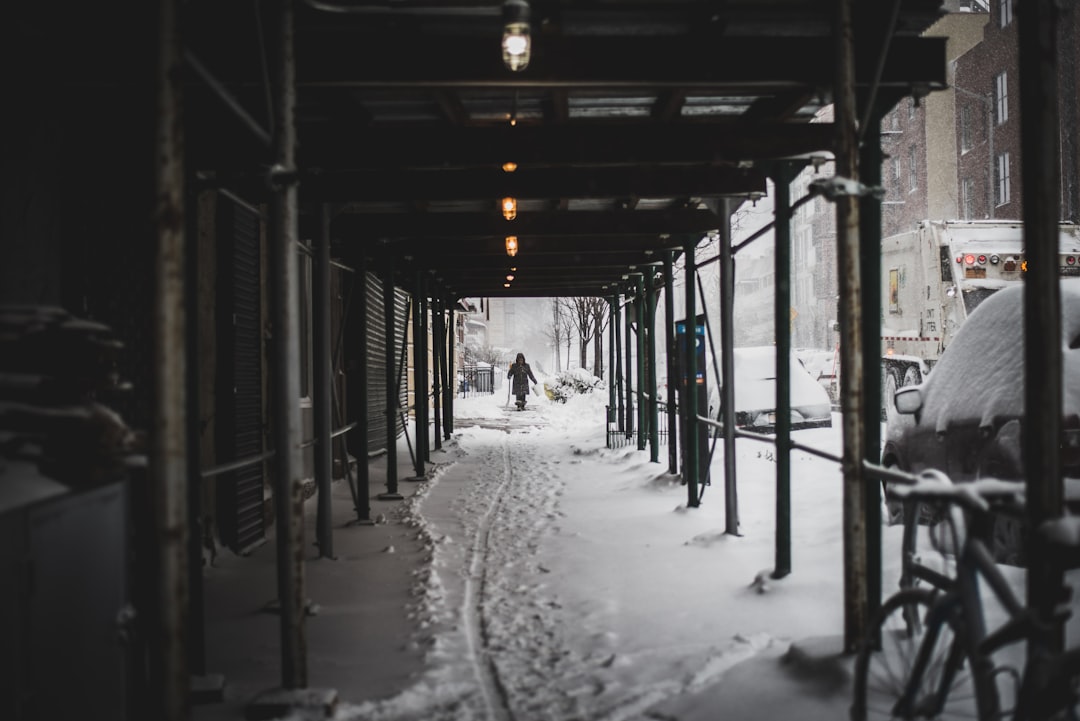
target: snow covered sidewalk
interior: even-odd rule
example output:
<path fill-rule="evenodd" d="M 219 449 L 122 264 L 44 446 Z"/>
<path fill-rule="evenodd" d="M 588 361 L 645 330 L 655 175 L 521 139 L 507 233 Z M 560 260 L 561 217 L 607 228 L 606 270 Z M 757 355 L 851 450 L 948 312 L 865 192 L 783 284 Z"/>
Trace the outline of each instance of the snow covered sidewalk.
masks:
<path fill-rule="evenodd" d="M 565 404 L 543 402 L 523 414 L 501 408 L 498 398 L 471 399 L 459 407 L 455 436 L 431 481 L 420 486 L 409 504 L 408 519 L 431 552 L 431 563 L 419 569 L 416 641 L 426 652 L 426 671 L 395 696 L 375 701 L 344 697 L 337 719 L 478 721 L 591 720 L 745 718 L 845 718 L 849 695 L 848 658 L 839 656 L 842 611 L 838 467 L 807 454 L 795 490 L 795 573 L 780 583 L 754 584 L 755 577 L 771 568 L 774 461 L 770 448 L 746 445 L 741 492 L 742 537 L 724 536 L 722 492 L 709 488 L 702 508 L 686 509 L 686 490 L 643 452 L 604 449 L 602 399 L 582 397 Z M 822 442 L 836 443 L 837 430 L 820 429 Z"/>
<path fill-rule="evenodd" d="M 347 487 L 335 483 L 335 560 L 318 560 L 312 546 L 306 570 L 309 594 L 319 613 L 308 619 L 310 687 L 337 689 L 336 721 L 682 721 L 803 719 L 819 721 L 847 719 L 853 659 L 843 654 L 842 485 L 838 464 L 804 452 L 792 453 L 792 574 L 780 581 L 769 578 L 774 563 L 775 451 L 769 444 L 740 440 L 737 445 L 739 535 L 725 534 L 721 447 L 711 463 L 717 485 L 707 487 L 700 508 L 687 508 L 686 488 L 636 448 L 604 448 L 605 393 L 573 397 L 565 404 L 539 399 L 524 412 L 509 410 L 498 395 L 458 401 L 454 436 L 432 455 L 427 481 L 398 483 L 405 501 L 376 501 L 382 470 L 372 467 L 372 514 L 386 521 L 375 526 L 350 526 L 351 504 Z M 229 685 L 227 703 L 197 708 L 194 718 L 204 721 L 241 718 L 246 700 L 278 683 L 277 619 L 251 600 L 274 596 L 273 539 L 249 559 L 224 556 L 207 573 L 208 671 L 223 673 Z M 884 594 L 897 589 L 900 527 L 884 528 Z M 832 427 L 799 431 L 799 442 L 840 453 L 839 417 Z M 404 442 L 399 450 L 399 469 L 410 466 Z M 314 529 L 314 501 L 308 501 L 308 534 Z"/>

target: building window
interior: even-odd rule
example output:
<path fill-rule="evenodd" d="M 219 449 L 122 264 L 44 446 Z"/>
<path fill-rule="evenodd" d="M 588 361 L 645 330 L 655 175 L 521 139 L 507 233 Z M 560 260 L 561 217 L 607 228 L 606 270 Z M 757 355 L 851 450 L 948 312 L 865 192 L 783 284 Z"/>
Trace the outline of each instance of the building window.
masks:
<path fill-rule="evenodd" d="M 996 122 L 999 126 L 1008 120 L 1008 98 L 1007 75 L 1003 72 L 995 77 L 995 96 Z"/>
<path fill-rule="evenodd" d="M 969 105 L 965 104 L 961 106 L 960 115 L 960 148 L 962 153 L 967 152 L 971 147 L 971 114 Z"/>
<path fill-rule="evenodd" d="M 894 110 L 894 111 L 890 113 L 890 129 L 894 131 L 899 131 L 899 116 L 898 112 Z"/>
<path fill-rule="evenodd" d="M 909 148 L 909 189 L 913 190 L 917 188 L 917 163 L 916 146 L 912 144 Z"/>
<path fill-rule="evenodd" d="M 1000 27 L 1004 28 L 1010 24 L 1012 20 L 1012 0 L 1000 0 L 999 5 L 999 13 Z"/>
<path fill-rule="evenodd" d="M 901 160 L 895 156 L 892 160 L 892 169 L 893 179 L 898 185 L 901 180 L 902 173 Z"/>
<path fill-rule="evenodd" d="M 909 120 L 910 120 L 915 118 L 916 103 L 914 98 L 910 98 L 908 105 L 908 116 Z"/>
<path fill-rule="evenodd" d="M 1010 202 L 1010 181 L 1009 152 L 998 155 L 997 161 L 997 205 L 1004 205 Z"/>
<path fill-rule="evenodd" d="M 970 178 L 963 178 L 961 186 L 961 203 L 962 217 L 968 220 L 972 218 L 972 199 L 973 185 Z"/>

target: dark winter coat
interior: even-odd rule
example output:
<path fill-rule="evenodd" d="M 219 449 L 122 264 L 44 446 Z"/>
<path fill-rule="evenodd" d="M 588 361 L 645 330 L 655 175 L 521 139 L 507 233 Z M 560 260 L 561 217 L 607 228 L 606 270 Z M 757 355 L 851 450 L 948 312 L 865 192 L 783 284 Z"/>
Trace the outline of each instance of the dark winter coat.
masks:
<path fill-rule="evenodd" d="M 514 363 L 510 367 L 507 377 L 513 380 L 512 386 L 513 394 L 516 396 L 528 395 L 530 390 L 529 383 L 530 378 L 534 384 L 538 382 L 532 372 L 528 363 Z"/>

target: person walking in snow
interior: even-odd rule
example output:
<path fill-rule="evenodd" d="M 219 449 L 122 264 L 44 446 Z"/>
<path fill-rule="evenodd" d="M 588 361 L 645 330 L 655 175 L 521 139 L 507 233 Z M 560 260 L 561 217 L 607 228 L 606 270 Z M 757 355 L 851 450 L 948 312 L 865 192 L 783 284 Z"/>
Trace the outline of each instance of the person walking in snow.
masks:
<path fill-rule="evenodd" d="M 529 382 L 529 378 L 534 384 L 538 382 L 531 370 L 530 366 L 526 362 L 524 354 L 519 352 L 514 363 L 510 367 L 507 376 L 508 379 L 512 379 L 512 390 L 516 398 L 516 403 L 518 410 L 523 410 L 526 404 L 526 399 L 530 391 Z"/>

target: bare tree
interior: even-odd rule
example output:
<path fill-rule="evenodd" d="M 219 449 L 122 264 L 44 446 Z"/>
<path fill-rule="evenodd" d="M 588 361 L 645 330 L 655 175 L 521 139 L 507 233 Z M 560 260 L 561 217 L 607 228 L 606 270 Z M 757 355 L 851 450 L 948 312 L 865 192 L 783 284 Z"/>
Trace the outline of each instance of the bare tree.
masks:
<path fill-rule="evenodd" d="M 588 345 L 593 336 L 594 328 L 590 302 L 593 298 L 574 297 L 565 301 L 569 315 L 571 319 L 579 341 L 579 366 L 584 369 L 588 367 L 587 360 Z"/>
<path fill-rule="evenodd" d="M 599 378 L 603 377 L 604 364 L 603 359 L 603 337 L 608 325 L 610 316 L 608 303 L 604 299 L 593 298 L 590 311 L 594 328 L 593 336 L 594 344 L 594 353 L 593 374 Z"/>
<path fill-rule="evenodd" d="M 575 326 L 573 314 L 570 309 L 569 301 L 567 299 L 559 298 L 556 303 L 561 307 L 559 321 L 563 341 L 566 346 L 567 355 L 566 360 L 566 368 L 570 369 L 570 356 L 573 338 L 573 331 Z"/>
<path fill-rule="evenodd" d="M 486 363 L 496 367 L 501 366 L 505 359 L 505 352 L 489 345 L 477 346 L 479 347 L 466 346 L 463 353 L 465 364 Z"/>
<path fill-rule="evenodd" d="M 563 313 L 562 304 L 559 298 L 552 298 L 551 303 L 552 316 L 550 323 L 545 326 L 544 331 L 544 335 L 551 343 L 555 350 L 555 372 L 558 373 L 561 369 L 560 355 L 562 342 L 565 334 L 563 324 Z"/>

